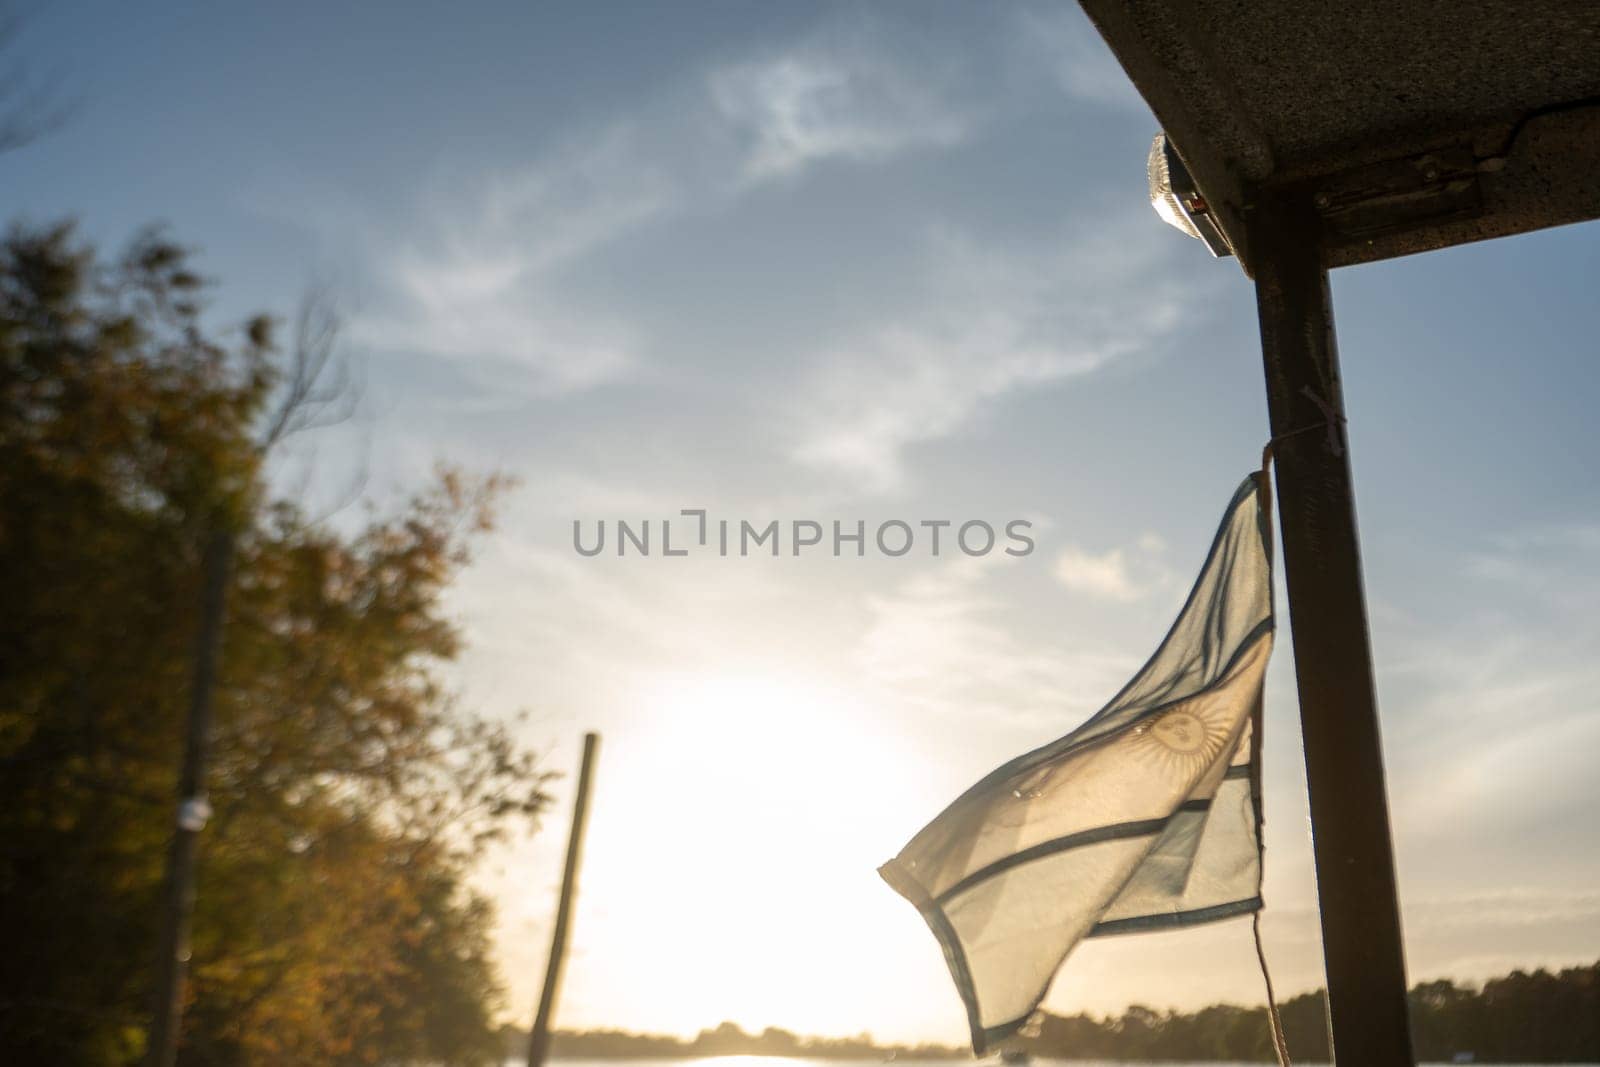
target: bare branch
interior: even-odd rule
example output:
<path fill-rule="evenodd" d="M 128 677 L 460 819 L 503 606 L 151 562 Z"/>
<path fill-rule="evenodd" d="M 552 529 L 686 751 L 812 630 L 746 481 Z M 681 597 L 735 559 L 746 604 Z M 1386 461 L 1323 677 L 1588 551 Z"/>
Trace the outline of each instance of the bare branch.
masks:
<path fill-rule="evenodd" d="M 296 315 L 295 336 L 281 402 L 269 423 L 260 447 L 266 451 L 298 433 L 339 424 L 349 419 L 358 407 L 359 393 L 352 381 L 348 362 L 339 355 L 338 341 L 341 322 L 336 306 L 326 289 L 313 287 L 305 296 Z"/>

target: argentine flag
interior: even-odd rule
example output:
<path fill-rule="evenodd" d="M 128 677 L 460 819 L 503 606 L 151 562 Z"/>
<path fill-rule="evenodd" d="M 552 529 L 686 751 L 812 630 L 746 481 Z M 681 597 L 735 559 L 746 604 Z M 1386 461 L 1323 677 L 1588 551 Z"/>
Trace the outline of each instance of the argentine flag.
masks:
<path fill-rule="evenodd" d="M 980 1056 L 1019 1031 L 1033 1015 L 1068 953 L 1084 938 L 1176 928 L 1258 911 L 1261 901 L 1259 734 L 1263 682 L 1274 634 L 1269 501 L 1263 474 L 1247 478 L 1231 500 L 1199 577 L 1169 633 L 1144 668 L 1102 709 L 1070 734 L 1004 764 L 966 791 L 879 870 L 886 882 L 918 908 L 941 945 L 968 1014 L 974 1052 Z"/>

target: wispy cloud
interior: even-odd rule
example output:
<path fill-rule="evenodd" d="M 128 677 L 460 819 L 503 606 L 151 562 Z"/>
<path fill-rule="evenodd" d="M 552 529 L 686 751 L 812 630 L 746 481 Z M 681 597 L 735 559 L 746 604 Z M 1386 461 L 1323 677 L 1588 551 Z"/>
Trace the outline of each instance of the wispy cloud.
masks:
<path fill-rule="evenodd" d="M 1162 561 L 1164 545 L 1156 535 L 1145 535 L 1130 548 L 1116 547 L 1097 554 L 1071 544 L 1063 549 L 1054 562 L 1052 573 L 1061 583 L 1074 592 L 1118 602 L 1134 602 L 1166 588 L 1172 583 L 1172 574 Z"/>
<path fill-rule="evenodd" d="M 942 70 L 913 69 L 878 42 L 870 30 L 852 23 L 848 28 L 835 27 L 781 53 L 716 69 L 707 78 L 713 106 L 741 146 L 740 178 L 747 183 L 789 177 L 814 164 L 833 159 L 875 163 L 918 147 L 946 147 L 963 141 L 972 128 L 971 106 L 956 95 Z"/>
<path fill-rule="evenodd" d="M 598 129 L 548 158 L 526 168 L 490 175 L 475 200 L 480 205 L 475 222 L 482 237 L 517 249 L 528 271 L 544 272 L 584 255 L 679 205 L 685 194 L 683 182 L 659 139 L 642 130 L 637 122 L 620 122 Z"/>
<path fill-rule="evenodd" d="M 375 250 L 380 272 L 380 301 L 352 322 L 352 339 L 379 349 L 412 351 L 454 360 L 510 364 L 520 387 L 536 392 L 562 393 L 586 388 L 622 377 L 634 363 L 633 342 L 626 329 L 595 315 L 585 315 L 557 295 L 559 270 L 668 211 L 678 195 L 674 181 L 640 152 L 633 129 L 619 125 L 515 171 L 495 173 L 429 205 L 420 234 Z"/>
<path fill-rule="evenodd" d="M 691 91 L 680 85 L 641 105 L 629 119 L 591 127 L 521 167 L 504 168 L 457 184 L 426 202 L 404 241 L 375 240 L 369 257 L 379 264 L 379 300 L 352 324 L 352 338 L 381 349 L 408 350 L 462 362 L 475 359 L 505 365 L 506 373 L 492 374 L 498 391 L 567 394 L 638 373 L 645 358 L 619 309 L 586 309 L 561 286 L 570 269 L 650 225 L 690 211 L 721 212 L 757 185 L 778 179 L 794 180 L 818 163 L 835 160 L 863 164 L 881 163 L 911 149 L 951 147 L 965 140 L 976 121 L 937 54 L 915 66 L 898 57 L 871 23 L 848 19 L 828 21 L 795 45 L 703 71 Z"/>
<path fill-rule="evenodd" d="M 799 433 L 790 455 L 800 463 L 841 474 L 866 494 L 901 491 L 908 480 L 904 454 L 909 446 L 946 437 L 964 429 L 991 404 L 1014 392 L 1081 376 L 1129 353 L 1148 349 L 1174 329 L 1190 293 L 1164 280 L 1151 247 L 1127 242 L 1125 230 L 1110 227 L 1057 237 L 1046 251 L 989 248 L 949 230 L 932 235 L 924 247 L 924 299 L 812 360 L 816 372 L 798 399 Z"/>
<path fill-rule="evenodd" d="M 633 365 L 632 340 L 624 330 L 574 316 L 534 289 L 516 265 L 481 261 L 468 252 L 455 261 L 427 262 L 419 258 L 393 265 L 396 294 L 405 302 L 405 309 L 363 316 L 353 324 L 351 334 L 357 342 L 388 350 L 409 350 L 452 359 L 488 361 L 476 368 L 482 376 L 535 393 L 564 393 L 619 379 Z M 512 373 L 498 372 L 495 362 L 511 365 Z M 496 266 L 507 268 L 497 275 Z"/>
<path fill-rule="evenodd" d="M 414 352 L 455 362 L 501 397 L 569 394 L 643 374 L 650 358 L 624 307 L 587 305 L 567 282 L 576 269 L 653 225 L 694 213 L 713 217 L 766 184 L 799 181 L 827 163 L 875 166 L 914 152 L 962 147 L 983 134 L 1018 77 L 1059 77 L 1074 96 L 1101 102 L 1126 96 L 1125 80 L 1082 18 L 1025 9 L 965 50 L 917 37 L 905 24 L 859 15 L 824 18 L 795 40 L 714 63 L 616 117 L 580 125 L 529 162 L 455 180 L 421 201 L 406 224 L 366 222 L 359 232 L 373 276 L 372 297 L 350 324 L 351 339 L 376 349 Z M 1122 310 L 1120 331 L 1083 329 L 1108 294 L 1129 292 L 1134 276 L 1098 260 L 1126 258 L 1107 230 L 1087 252 L 1012 258 L 947 234 L 927 250 L 939 269 L 927 306 L 882 319 L 836 349 L 813 353 L 831 384 L 804 392 L 837 417 L 811 418 L 790 454 L 807 465 L 853 472 L 872 490 L 894 489 L 904 481 L 903 448 L 959 431 L 995 396 L 1087 372 L 1158 329 L 1171 308 L 1161 297 Z M 1008 71 L 1003 86 L 978 75 L 969 51 Z M 353 230 L 348 220 L 332 218 L 330 228 Z M 362 211 L 359 197 L 338 212 Z"/>
<path fill-rule="evenodd" d="M 903 451 L 910 444 L 943 438 L 967 424 L 986 402 L 1023 387 L 1085 373 L 1101 363 L 1101 356 L 1093 351 L 1058 348 L 1026 338 L 1026 322 L 1000 314 L 990 314 L 977 321 L 928 324 L 897 323 L 884 326 L 876 334 L 827 360 L 803 437 L 793 450 L 793 457 L 806 465 L 844 472 L 866 492 L 889 492 L 901 488 L 906 478 Z"/>

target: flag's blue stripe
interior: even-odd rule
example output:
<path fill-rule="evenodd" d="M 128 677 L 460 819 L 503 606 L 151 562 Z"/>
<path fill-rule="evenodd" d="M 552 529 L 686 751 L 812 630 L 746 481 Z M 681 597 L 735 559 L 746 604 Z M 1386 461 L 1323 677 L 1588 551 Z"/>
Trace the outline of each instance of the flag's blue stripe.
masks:
<path fill-rule="evenodd" d="M 1152 835 L 1164 829 L 1172 819 L 1169 817 L 1141 820 L 1103 826 L 1043 842 L 1002 858 L 969 874 L 938 895 L 935 899 L 943 904 L 978 884 L 1018 866 L 1065 851 L 1102 842 Z"/>
<path fill-rule="evenodd" d="M 1005 1023 L 986 1028 L 982 1032 L 983 1044 L 974 1041 L 975 1055 L 982 1056 L 987 1051 L 996 1047 L 1002 1041 L 1012 1036 L 1022 1029 L 1033 1016 L 1036 1009 L 1031 1009 L 1027 1014 Z"/>
<path fill-rule="evenodd" d="M 960 938 L 937 903 L 931 899 L 919 882 L 902 868 L 897 860 L 892 860 L 879 868 L 879 876 L 917 908 L 942 948 L 953 979 L 967 1012 L 974 1053 L 981 1056 L 995 1039 L 993 1033 L 982 1026 L 975 986 Z"/>
<path fill-rule="evenodd" d="M 1078 846 L 1158 832 L 1182 812 L 1204 812 L 1212 806 L 1211 799 L 1195 799 L 1186 802 L 1170 817 L 1107 826 L 1060 838 L 1013 855 L 967 877 L 937 898 L 929 897 L 918 880 L 902 869 L 895 859 L 878 869 L 885 881 L 917 908 L 942 948 L 955 985 L 967 1011 L 974 1051 L 978 1056 L 1021 1028 L 1033 1012 L 997 1026 L 984 1027 L 981 1023 L 975 986 L 962 944 L 941 905 L 963 889 L 1020 863 Z M 1202 911 L 1163 916 L 1150 926 L 1181 926 L 1225 917 L 1236 912 L 1202 916 Z M 1236 778 L 1248 773 L 1248 764 L 1230 767 L 1225 777 Z M 1089 936 L 1113 932 L 1103 923 L 1093 928 Z M 1261 905 L 1256 897 L 1255 908 Z"/>
<path fill-rule="evenodd" d="M 1153 914 L 1106 921 L 1096 924 L 1085 937 L 1095 937 L 1176 928 L 1213 921 L 1260 910 L 1263 906 L 1263 899 L 1259 895 L 1249 898 L 1182 912 Z"/>
<path fill-rule="evenodd" d="M 1262 897 L 1256 896 L 1248 899 L 1180 913 L 1157 916 L 1140 917 L 1099 924 L 1086 936 L 1092 937 L 1120 933 L 1175 928 L 1219 920 L 1260 910 L 1263 906 Z M 1033 1015 L 1036 1007 L 1015 1019 L 989 1027 L 973 1027 L 973 1040 L 975 1053 L 980 1056 L 1020 1030 Z"/>
<path fill-rule="evenodd" d="M 934 898 L 938 903 L 943 904 L 976 885 L 1017 866 L 1071 849 L 1107 841 L 1150 835 L 1164 830 L 1177 814 L 1209 811 L 1212 799 L 1202 798 L 1185 801 L 1171 816 L 1108 825 L 1046 841 L 1000 859 L 967 875 Z M 1224 779 L 1245 777 L 1250 772 L 1247 763 L 1228 768 Z"/>

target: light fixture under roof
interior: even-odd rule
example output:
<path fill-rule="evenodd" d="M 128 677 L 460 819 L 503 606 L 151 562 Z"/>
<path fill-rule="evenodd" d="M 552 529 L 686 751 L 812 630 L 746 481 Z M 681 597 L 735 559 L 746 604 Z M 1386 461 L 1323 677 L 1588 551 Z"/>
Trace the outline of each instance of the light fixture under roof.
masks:
<path fill-rule="evenodd" d="M 1212 217 L 1209 206 L 1198 191 L 1187 168 L 1163 132 L 1157 134 L 1152 144 L 1148 161 L 1148 174 L 1151 202 L 1158 214 L 1172 226 L 1202 241 L 1215 257 L 1231 256 L 1232 250 Z"/>

